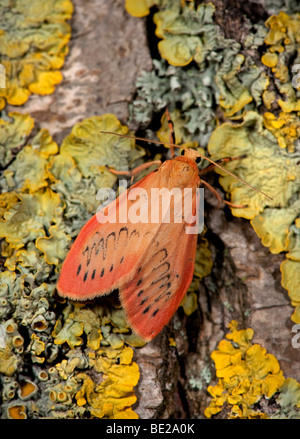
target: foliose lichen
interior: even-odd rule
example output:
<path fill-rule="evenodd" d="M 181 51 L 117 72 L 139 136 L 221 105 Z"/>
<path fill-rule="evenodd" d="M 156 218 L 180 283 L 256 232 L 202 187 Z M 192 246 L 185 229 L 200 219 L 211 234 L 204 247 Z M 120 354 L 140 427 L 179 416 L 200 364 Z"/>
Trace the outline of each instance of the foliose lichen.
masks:
<path fill-rule="evenodd" d="M 42 5 L 38 0 L 31 1 L 29 5 L 20 0 L 15 0 L 13 8 L 8 0 L 1 0 L 0 5 L 0 62 L 5 70 L 5 88 L 0 88 L 0 111 L 8 103 L 12 105 L 23 105 L 32 93 L 43 95 L 53 93 L 56 84 L 60 83 L 63 75 L 59 71 L 69 50 L 67 45 L 71 35 L 71 29 L 66 20 L 71 18 L 73 11 L 73 3 L 69 0 L 45 0 Z"/>
<path fill-rule="evenodd" d="M 229 418 L 245 418 L 254 419 L 275 418 L 280 416 L 285 417 L 284 413 L 289 405 L 289 415 L 299 418 L 299 383 L 291 379 L 285 379 L 276 358 L 260 345 L 252 343 L 253 329 L 238 330 L 238 324 L 235 320 L 229 324 L 230 333 L 219 344 L 217 350 L 212 352 L 211 357 L 215 364 L 218 381 L 216 385 L 208 387 L 208 391 L 212 397 L 210 404 L 205 410 L 205 416 L 210 418 L 225 410 L 229 410 Z M 262 402 L 268 401 L 273 397 L 279 405 L 275 410 Z"/>

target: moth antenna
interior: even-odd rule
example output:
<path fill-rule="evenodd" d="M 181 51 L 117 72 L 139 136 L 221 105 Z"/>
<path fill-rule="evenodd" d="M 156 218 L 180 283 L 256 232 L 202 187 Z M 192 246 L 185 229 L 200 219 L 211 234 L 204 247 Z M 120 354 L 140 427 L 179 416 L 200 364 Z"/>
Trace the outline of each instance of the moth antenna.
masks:
<path fill-rule="evenodd" d="M 197 152 L 198 157 L 200 157 L 208 161 L 234 178 L 258 193 L 260 193 L 269 199 L 273 201 L 273 197 L 272 199 L 269 195 L 251 185 L 230 171 L 229 171 L 209 158 Z M 131 139 L 147 142 L 152 143 L 159 144 L 167 146 L 174 148 L 180 148 L 184 150 L 188 150 L 188 148 L 171 143 L 163 142 L 155 140 L 149 140 L 144 138 L 138 137 L 107 131 L 100 131 L 100 133 L 106 134 L 110 134 Z"/>

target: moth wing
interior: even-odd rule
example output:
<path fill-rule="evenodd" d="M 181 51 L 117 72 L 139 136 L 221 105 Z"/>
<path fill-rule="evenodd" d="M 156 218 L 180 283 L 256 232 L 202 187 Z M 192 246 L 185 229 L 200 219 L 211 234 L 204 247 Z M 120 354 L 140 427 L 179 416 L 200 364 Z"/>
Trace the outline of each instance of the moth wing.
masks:
<path fill-rule="evenodd" d="M 128 320 L 132 328 L 140 337 L 146 341 L 152 340 L 170 320 L 180 304 L 192 280 L 194 268 L 194 264 L 197 241 L 197 234 L 185 234 L 184 224 L 172 224 L 171 229 L 169 224 L 161 224 L 158 232 L 150 244 L 145 255 L 140 259 L 137 271 L 132 279 L 119 289 L 120 298 Z"/>
<path fill-rule="evenodd" d="M 99 223 L 96 214 L 91 218 L 81 230 L 70 250 L 63 264 L 57 286 L 57 290 L 61 296 L 77 300 L 85 300 L 110 293 L 132 278 L 139 262 L 145 252 L 157 230 L 158 224 L 135 224 L 128 222 L 120 223 L 118 219 L 120 208 L 125 210 L 135 201 L 128 201 L 128 190 L 106 207 L 104 211 L 107 216 L 107 223 Z M 141 187 L 147 192 L 155 183 L 156 175 L 152 172 L 129 189 Z M 116 218 L 111 217 L 116 211 Z"/>

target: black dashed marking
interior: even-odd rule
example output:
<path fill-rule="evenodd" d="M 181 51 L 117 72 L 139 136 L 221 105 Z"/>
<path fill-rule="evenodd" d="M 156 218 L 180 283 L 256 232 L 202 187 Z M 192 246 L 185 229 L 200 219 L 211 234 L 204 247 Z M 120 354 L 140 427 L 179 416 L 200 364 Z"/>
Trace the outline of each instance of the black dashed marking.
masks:
<path fill-rule="evenodd" d="M 155 299 L 155 302 L 157 302 L 166 296 L 166 293 L 165 292 L 161 294 Z"/>
<path fill-rule="evenodd" d="M 108 239 L 112 236 L 114 239 L 114 241 L 116 237 L 116 233 L 115 232 L 111 232 L 111 233 L 107 235 L 106 242 L 107 244 Z"/>
<path fill-rule="evenodd" d="M 110 273 L 113 269 L 113 263 L 110 268 Z"/>
<path fill-rule="evenodd" d="M 77 277 L 78 276 L 81 270 L 81 263 L 78 267 L 77 273 Z"/>
<path fill-rule="evenodd" d="M 161 260 L 159 261 L 161 262 L 168 257 L 168 253 L 166 249 L 164 248 L 160 250 L 155 253 L 154 254 L 152 257 L 156 257 L 158 254 L 163 253 L 164 253 L 164 254 Z M 157 243 L 158 245 L 158 242 Z"/>
<path fill-rule="evenodd" d="M 160 277 L 157 279 L 151 282 L 151 285 L 155 285 L 155 284 L 164 280 L 164 283 L 161 284 L 160 287 L 161 288 L 166 285 L 167 281 L 171 280 L 170 279 L 170 275 L 166 275 L 162 277 Z"/>
<path fill-rule="evenodd" d="M 166 289 L 170 289 L 171 285 L 171 284 L 169 281 L 166 286 L 166 284 L 161 284 L 159 288 L 161 289 L 162 288 L 166 287 Z"/>
<path fill-rule="evenodd" d="M 85 282 L 87 278 L 88 274 L 88 271 L 87 271 L 84 276 L 83 281 Z"/>
<path fill-rule="evenodd" d="M 157 314 L 159 310 L 158 308 L 153 312 L 152 317 L 155 317 L 156 313 Z"/>
<path fill-rule="evenodd" d="M 137 281 L 137 286 L 138 286 L 142 283 L 142 279 L 139 279 L 138 283 Z"/>
<path fill-rule="evenodd" d="M 122 232 L 126 232 L 126 239 L 125 246 L 127 246 L 128 240 L 128 229 L 127 227 L 123 227 L 119 230 L 118 241 L 118 245 L 120 240 L 121 234 Z"/>
<path fill-rule="evenodd" d="M 95 278 L 96 270 L 97 269 L 94 269 L 91 277 L 93 280 Z"/>
<path fill-rule="evenodd" d="M 148 301 L 149 297 L 147 297 L 141 301 L 139 306 L 141 306 Z"/>
<path fill-rule="evenodd" d="M 168 272 L 170 268 L 170 264 L 169 262 L 165 262 L 163 263 L 158 266 L 153 268 L 152 271 L 158 270 L 160 268 L 164 266 L 166 266 L 166 268 L 164 272 L 159 275 L 160 278 L 167 273 L 167 270 Z"/>
<path fill-rule="evenodd" d="M 103 277 L 104 275 L 104 270 L 105 272 L 104 267 L 101 272 L 100 277 Z"/>
<path fill-rule="evenodd" d="M 139 273 L 141 271 L 141 267 L 139 267 L 137 271 Z"/>
<path fill-rule="evenodd" d="M 129 237 L 130 240 L 131 238 L 136 236 L 138 239 L 140 236 L 140 234 L 135 228 L 131 233 Z"/>
<path fill-rule="evenodd" d="M 171 293 L 172 292 L 169 292 L 164 295 L 168 297 L 165 297 L 164 303 L 168 301 L 170 299 Z"/>
<path fill-rule="evenodd" d="M 139 297 L 143 294 L 144 290 L 140 290 L 138 294 L 136 295 Z"/>
<path fill-rule="evenodd" d="M 121 265 L 124 259 L 124 256 L 123 256 L 120 261 L 120 263 Z"/>
<path fill-rule="evenodd" d="M 93 243 L 90 249 L 90 246 L 87 246 L 83 252 L 83 256 L 86 256 L 86 262 L 87 266 L 89 265 L 91 261 L 93 256 L 93 251 L 97 257 L 101 250 L 102 252 L 102 256 L 104 261 L 106 258 L 106 250 L 104 244 L 104 239 L 102 238 L 96 242 Z"/>
<path fill-rule="evenodd" d="M 149 305 L 148 307 L 144 309 L 143 314 L 146 314 L 148 311 L 149 313 L 150 307 Z"/>

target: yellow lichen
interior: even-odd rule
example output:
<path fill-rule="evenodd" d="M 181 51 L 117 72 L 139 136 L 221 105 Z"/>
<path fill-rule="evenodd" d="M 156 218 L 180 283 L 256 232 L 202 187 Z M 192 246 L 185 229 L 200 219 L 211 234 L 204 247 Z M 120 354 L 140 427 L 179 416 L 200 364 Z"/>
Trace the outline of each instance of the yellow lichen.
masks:
<path fill-rule="evenodd" d="M 151 7 L 159 2 L 159 0 L 125 0 L 125 9 L 126 9 L 128 13 L 135 17 L 143 17 L 149 14 L 150 10 Z"/>
<path fill-rule="evenodd" d="M 290 153 L 294 152 L 295 148 L 295 142 L 299 139 L 300 135 L 300 121 L 298 116 L 294 113 L 288 113 L 281 112 L 277 118 L 273 113 L 267 112 L 263 114 L 263 120 L 264 126 L 276 136 L 278 143 L 281 148 L 287 148 Z"/>
<path fill-rule="evenodd" d="M 62 327 L 60 320 L 58 320 L 54 328 L 52 335 L 54 338 L 54 343 L 59 344 L 68 343 L 69 347 L 72 348 L 81 344 L 83 339 L 80 337 L 83 333 L 83 323 L 72 320 L 72 316 L 68 317 L 66 320 L 65 325 Z"/>
<path fill-rule="evenodd" d="M 212 17 L 215 9 L 213 3 L 201 4 L 198 6 L 196 11 L 193 10 L 194 4 L 191 8 L 187 6 L 181 11 L 180 1 L 172 5 L 172 9 L 168 9 L 157 12 L 154 16 L 153 20 L 156 25 L 156 37 L 163 39 L 158 44 L 158 46 L 161 56 L 167 60 L 171 65 L 178 66 L 184 66 L 188 64 L 194 59 L 197 63 L 201 63 L 204 59 L 205 52 L 212 43 L 211 37 L 201 38 L 200 33 L 200 28 L 202 33 L 206 31 L 212 36 L 213 34 L 212 27 L 213 21 Z"/>
<path fill-rule="evenodd" d="M 280 268 L 282 275 L 282 285 L 288 290 L 292 305 L 295 306 L 295 310 L 291 318 L 294 322 L 300 324 L 300 260 L 295 260 L 287 259 L 282 263 Z"/>
<path fill-rule="evenodd" d="M 116 167 L 120 170 L 128 171 L 128 162 L 133 161 L 144 154 L 142 150 L 134 149 L 134 141 L 130 139 L 109 135 L 101 134 L 100 131 L 112 131 L 121 134 L 127 134 L 129 129 L 121 124 L 114 114 L 106 114 L 101 116 L 95 116 L 87 119 L 82 122 L 75 125 L 70 133 L 63 141 L 60 150 L 61 155 L 68 155 L 72 157 L 84 177 L 93 176 L 95 166 L 104 166 L 106 165 Z"/>
<path fill-rule="evenodd" d="M 4 348 L 0 348 L 0 373 L 8 376 L 12 376 L 18 368 L 19 360 L 18 358 L 11 350 L 8 346 Z"/>
<path fill-rule="evenodd" d="M 45 350 L 45 344 L 36 334 L 32 334 L 31 336 L 30 353 L 31 351 L 32 361 L 38 363 L 43 363 L 45 360 L 45 358 L 40 356 Z"/>
<path fill-rule="evenodd" d="M 48 180 L 52 178 L 48 171 L 47 167 L 50 155 L 58 154 L 58 147 L 49 134 L 47 130 L 41 130 L 37 136 L 33 139 L 32 146 L 30 145 L 26 146 L 20 151 L 15 160 L 9 168 L 9 177 L 12 182 L 8 185 L 11 187 L 13 181 L 14 187 L 23 192 L 34 192 L 48 185 Z M 5 174 L 6 178 L 7 180 L 7 174 Z"/>
<path fill-rule="evenodd" d="M 124 345 L 124 339 L 128 344 L 130 342 L 125 335 L 130 332 L 129 327 L 122 309 L 116 309 L 110 304 L 103 303 L 102 306 L 95 306 L 91 308 L 82 304 L 76 303 L 66 307 L 63 312 L 64 319 L 59 319 L 56 323 L 53 334 L 55 344 L 62 344 L 66 342 L 72 348 L 83 343 L 82 335 L 85 334 L 87 338 L 87 345 L 93 349 L 98 349 L 101 341 L 104 338 L 103 342 L 117 349 Z M 140 345 L 138 337 L 135 342 L 132 340 L 135 345 Z"/>
<path fill-rule="evenodd" d="M 44 253 L 46 262 L 49 264 L 53 264 L 58 265 L 59 261 L 64 260 L 67 254 L 68 249 L 68 245 L 71 239 L 71 237 L 61 230 L 56 225 L 49 228 L 50 237 L 41 237 L 36 240 L 36 247 Z"/>
<path fill-rule="evenodd" d="M 13 113 L 9 113 L 8 116 L 9 116 L 8 120 L 0 119 L 0 162 L 2 166 L 6 166 L 12 159 L 13 155 L 13 151 L 16 151 L 21 148 L 24 144 L 28 136 L 31 132 L 33 128 L 34 124 L 33 120 L 29 115 L 25 114 Z"/>
<path fill-rule="evenodd" d="M 264 64 L 269 67 L 275 67 L 278 61 L 278 56 L 276 53 L 272 53 L 268 52 L 262 56 L 261 60 L 263 63 Z"/>
<path fill-rule="evenodd" d="M 267 207 L 282 207 L 287 205 L 289 200 L 299 191 L 299 182 L 294 177 L 299 173 L 296 159 L 286 157 L 280 150 L 272 135 L 266 130 L 262 130 L 262 117 L 254 112 L 247 112 L 241 124 L 224 123 L 214 131 L 209 141 L 208 148 L 210 153 L 216 159 L 223 157 L 241 157 L 241 159 L 233 161 L 226 165 L 227 169 L 233 171 L 250 184 L 262 190 L 274 199 L 273 201 L 237 181 L 232 177 L 227 175 L 222 171 L 216 170 L 222 175 L 221 182 L 224 188 L 231 193 L 231 201 L 236 204 L 244 205 L 248 207 L 231 210 L 234 215 L 244 217 L 249 219 L 253 218 Z M 282 191 L 277 191 L 279 186 Z"/>
<path fill-rule="evenodd" d="M 60 196 L 47 188 L 38 191 L 33 194 L 23 194 L 19 193 L 20 203 L 15 204 L 11 209 L 4 214 L 4 220 L 0 220 L 0 236 L 5 238 L 8 243 L 13 247 L 17 249 L 23 247 L 27 242 L 39 237 L 44 237 L 44 227 L 49 228 L 51 223 L 55 220 L 56 215 L 55 214 L 60 204 Z"/>
<path fill-rule="evenodd" d="M 170 337 L 169 340 L 169 346 L 172 347 L 176 347 L 176 340 L 175 342 L 174 338 Z"/>
<path fill-rule="evenodd" d="M 237 322 L 233 321 L 229 325 L 231 332 L 226 336 L 227 340 L 222 340 L 218 346 L 218 350 L 214 351 L 211 356 L 214 361 L 216 369 L 216 374 L 219 379 L 217 385 L 208 387 L 208 391 L 213 398 L 210 404 L 205 410 L 205 416 L 210 417 L 222 411 L 225 404 L 230 410 L 229 418 L 264 418 L 268 416 L 260 410 L 255 409 L 254 405 L 263 397 L 269 399 L 277 392 L 284 381 L 284 377 L 277 360 L 272 354 L 268 354 L 265 349 L 257 344 L 252 344 L 253 331 L 249 329 L 239 331 Z"/>
<path fill-rule="evenodd" d="M 7 410 L 8 416 L 11 419 L 25 419 L 27 418 L 26 411 L 26 407 L 23 405 L 15 404 L 10 405 Z"/>
<path fill-rule="evenodd" d="M 256 216 L 250 221 L 257 234 L 262 240 L 263 245 L 270 248 L 271 252 L 276 254 L 288 250 L 289 242 L 288 238 L 289 236 L 289 228 L 299 214 L 300 208 L 300 200 L 297 200 L 288 207 L 279 209 L 265 209 L 263 213 Z"/>
<path fill-rule="evenodd" d="M 243 82 L 238 76 L 244 66 L 245 69 L 244 63 L 245 59 L 242 54 L 237 54 L 232 60 L 229 71 L 216 74 L 215 81 L 220 91 L 219 102 L 222 109 L 227 117 L 231 117 L 242 109 L 248 104 L 253 101 L 253 97 L 250 92 L 250 85 L 252 81 L 247 84 L 243 84 Z M 261 76 L 264 84 L 267 81 L 255 65 L 251 70 L 252 75 L 257 78 Z M 249 80 L 250 76 L 248 72 Z"/>
<path fill-rule="evenodd" d="M 268 48 L 266 52 L 262 57 L 262 61 L 267 67 L 271 68 L 274 75 L 274 81 L 279 93 L 283 97 L 276 100 L 278 104 L 284 113 L 300 112 L 300 101 L 297 97 L 296 92 L 289 74 L 288 64 L 293 51 L 297 56 L 299 52 L 300 24 L 300 14 L 289 15 L 282 11 L 278 15 L 274 15 L 268 18 L 265 25 L 270 29 L 264 41 Z M 284 133 L 283 137 L 287 137 Z"/>
<path fill-rule="evenodd" d="M 25 400 L 29 398 L 34 394 L 37 392 L 38 388 L 36 384 L 29 380 L 25 380 L 21 385 L 19 395 L 21 399 Z"/>
<path fill-rule="evenodd" d="M 4 107 L 6 102 L 12 105 L 21 105 L 26 102 L 31 93 L 44 94 L 53 93 L 55 85 L 62 81 L 62 74 L 57 70 L 62 67 L 65 57 L 68 52 L 67 44 L 71 34 L 71 28 L 65 21 L 71 17 L 73 10 L 73 6 L 70 0 L 45 0 L 42 5 L 38 0 L 31 1 L 29 8 L 22 0 L 16 0 L 13 8 L 6 7 L 5 4 L 0 5 L 0 62 L 4 66 L 6 74 L 6 88 L 0 89 L 0 110 Z"/>
<path fill-rule="evenodd" d="M 77 404 L 81 406 L 88 405 L 91 415 L 98 418 L 121 419 L 134 419 L 138 418 L 137 414 L 130 408 L 136 401 L 136 397 L 133 392 L 133 389 L 137 384 L 139 377 L 139 369 L 137 364 L 132 362 L 133 350 L 127 346 L 117 350 L 113 349 L 100 349 L 93 354 L 90 354 L 90 365 L 98 372 L 103 373 L 103 381 L 99 384 L 94 383 L 90 377 L 83 373 L 77 375 L 77 379 L 81 379 L 83 383 L 80 390 L 76 395 Z"/>

